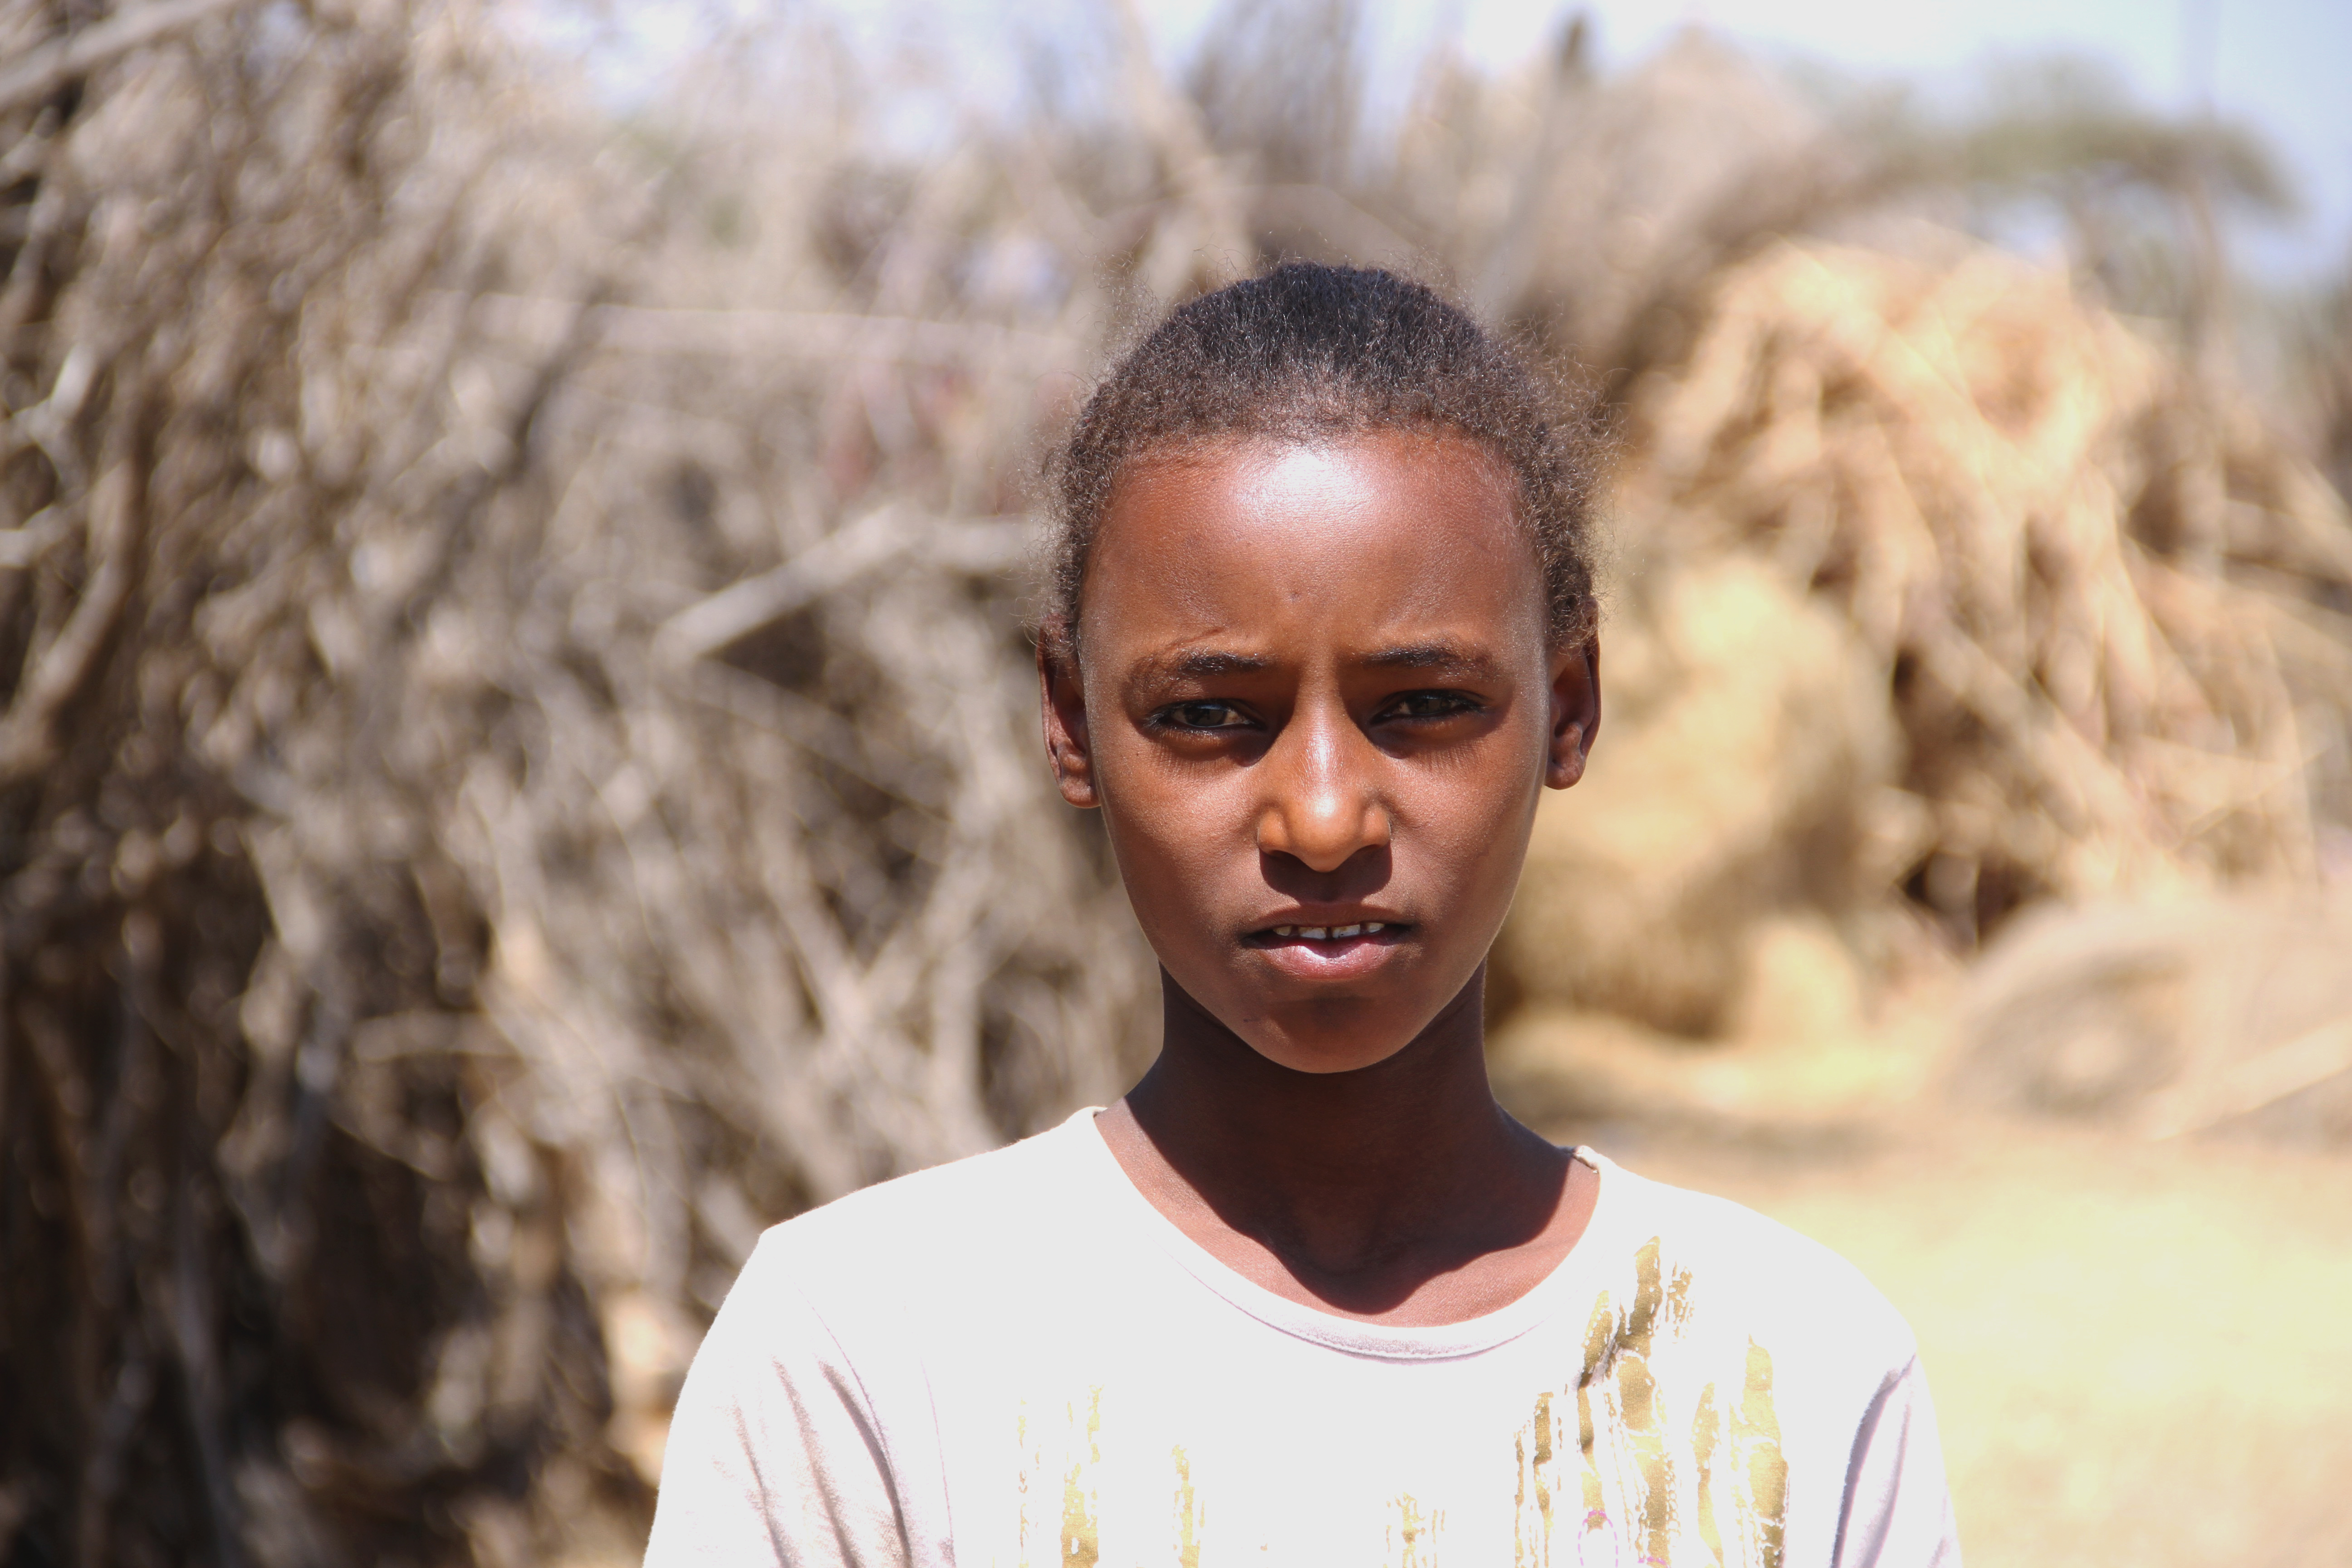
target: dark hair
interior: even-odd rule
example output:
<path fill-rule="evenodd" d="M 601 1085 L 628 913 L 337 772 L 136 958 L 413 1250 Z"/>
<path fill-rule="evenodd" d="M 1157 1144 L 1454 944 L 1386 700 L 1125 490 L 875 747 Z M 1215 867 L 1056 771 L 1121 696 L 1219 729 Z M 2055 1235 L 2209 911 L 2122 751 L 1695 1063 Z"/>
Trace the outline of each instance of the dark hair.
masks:
<path fill-rule="evenodd" d="M 1383 271 L 1291 261 L 1191 301 L 1172 312 L 1118 363 L 1091 396 L 1051 469 L 1054 510 L 1039 633 L 1054 652 L 1074 654 L 1081 590 L 1099 523 L 1123 467 L 1155 447 L 1251 435 L 1304 438 L 1387 429 L 1454 431 L 1487 445 L 1517 474 L 1520 510 L 1546 584 L 1549 633 L 1556 645 L 1582 644 L 1595 623 L 1594 572 L 1587 505 L 1599 465 L 1594 426 L 1511 349 L 1429 288 Z"/>

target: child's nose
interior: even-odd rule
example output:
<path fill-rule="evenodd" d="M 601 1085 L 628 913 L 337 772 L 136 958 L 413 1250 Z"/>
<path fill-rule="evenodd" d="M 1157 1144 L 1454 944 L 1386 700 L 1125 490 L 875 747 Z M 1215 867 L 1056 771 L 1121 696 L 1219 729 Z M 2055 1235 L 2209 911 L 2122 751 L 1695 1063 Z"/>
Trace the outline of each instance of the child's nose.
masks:
<path fill-rule="evenodd" d="M 1263 781 L 1256 842 L 1261 851 L 1288 855 L 1318 872 L 1336 871 L 1360 849 L 1388 845 L 1391 826 L 1369 765 L 1370 745 L 1349 716 L 1300 712 L 1286 725 L 1255 771 Z"/>

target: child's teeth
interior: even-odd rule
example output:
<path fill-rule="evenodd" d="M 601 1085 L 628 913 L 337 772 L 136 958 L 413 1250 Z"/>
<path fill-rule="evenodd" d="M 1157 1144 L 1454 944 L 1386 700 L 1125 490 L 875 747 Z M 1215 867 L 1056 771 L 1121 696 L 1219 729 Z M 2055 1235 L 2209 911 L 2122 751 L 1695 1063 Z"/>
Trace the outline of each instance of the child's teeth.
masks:
<path fill-rule="evenodd" d="M 1360 923 L 1345 926 L 1333 928 L 1331 933 L 1334 939 L 1351 938 L 1361 933 L 1363 928 Z"/>
<path fill-rule="evenodd" d="M 1295 934 L 1297 928 L 1290 926 L 1278 926 L 1274 928 L 1274 934 L 1282 938 L 1288 938 Z"/>
<path fill-rule="evenodd" d="M 1328 935 L 1328 928 L 1321 927 L 1298 927 L 1298 935 L 1308 940 L 1326 940 Z"/>
<path fill-rule="evenodd" d="M 1361 930 L 1367 934 L 1376 933 L 1384 929 L 1384 922 L 1366 922 Z"/>

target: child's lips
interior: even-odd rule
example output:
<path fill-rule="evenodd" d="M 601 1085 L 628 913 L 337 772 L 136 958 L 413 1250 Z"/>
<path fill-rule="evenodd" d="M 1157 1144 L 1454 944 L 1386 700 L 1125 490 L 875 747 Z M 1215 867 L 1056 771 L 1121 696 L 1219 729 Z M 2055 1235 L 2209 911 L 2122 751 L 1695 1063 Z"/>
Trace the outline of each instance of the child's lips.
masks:
<path fill-rule="evenodd" d="M 1412 926 L 1394 921 L 1352 921 L 1320 926 L 1283 924 L 1261 929 L 1245 938 L 1247 945 L 1264 952 L 1278 969 L 1304 978 L 1343 978 L 1372 970 L 1385 961 L 1388 952 L 1411 933 Z"/>

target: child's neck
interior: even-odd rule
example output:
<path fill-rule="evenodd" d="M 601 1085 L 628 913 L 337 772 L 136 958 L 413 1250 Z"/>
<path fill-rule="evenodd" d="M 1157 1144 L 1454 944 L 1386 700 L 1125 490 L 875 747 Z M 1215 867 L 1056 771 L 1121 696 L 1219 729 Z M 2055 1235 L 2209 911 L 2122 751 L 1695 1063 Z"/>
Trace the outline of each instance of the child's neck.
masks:
<path fill-rule="evenodd" d="M 1351 1072 L 1312 1075 L 1274 1064 L 1163 978 L 1165 1033 L 1161 1055 L 1140 1083 L 1097 1123 L 1122 1167 L 1154 1205 L 1228 1265 L 1270 1289 L 1329 1311 L 1402 1323 L 1450 1322 L 1493 1310 L 1533 1287 L 1570 1248 L 1591 1210 L 1590 1173 L 1505 1113 L 1492 1098 L 1483 1061 L 1483 972 L 1408 1047 L 1381 1063 Z"/>

